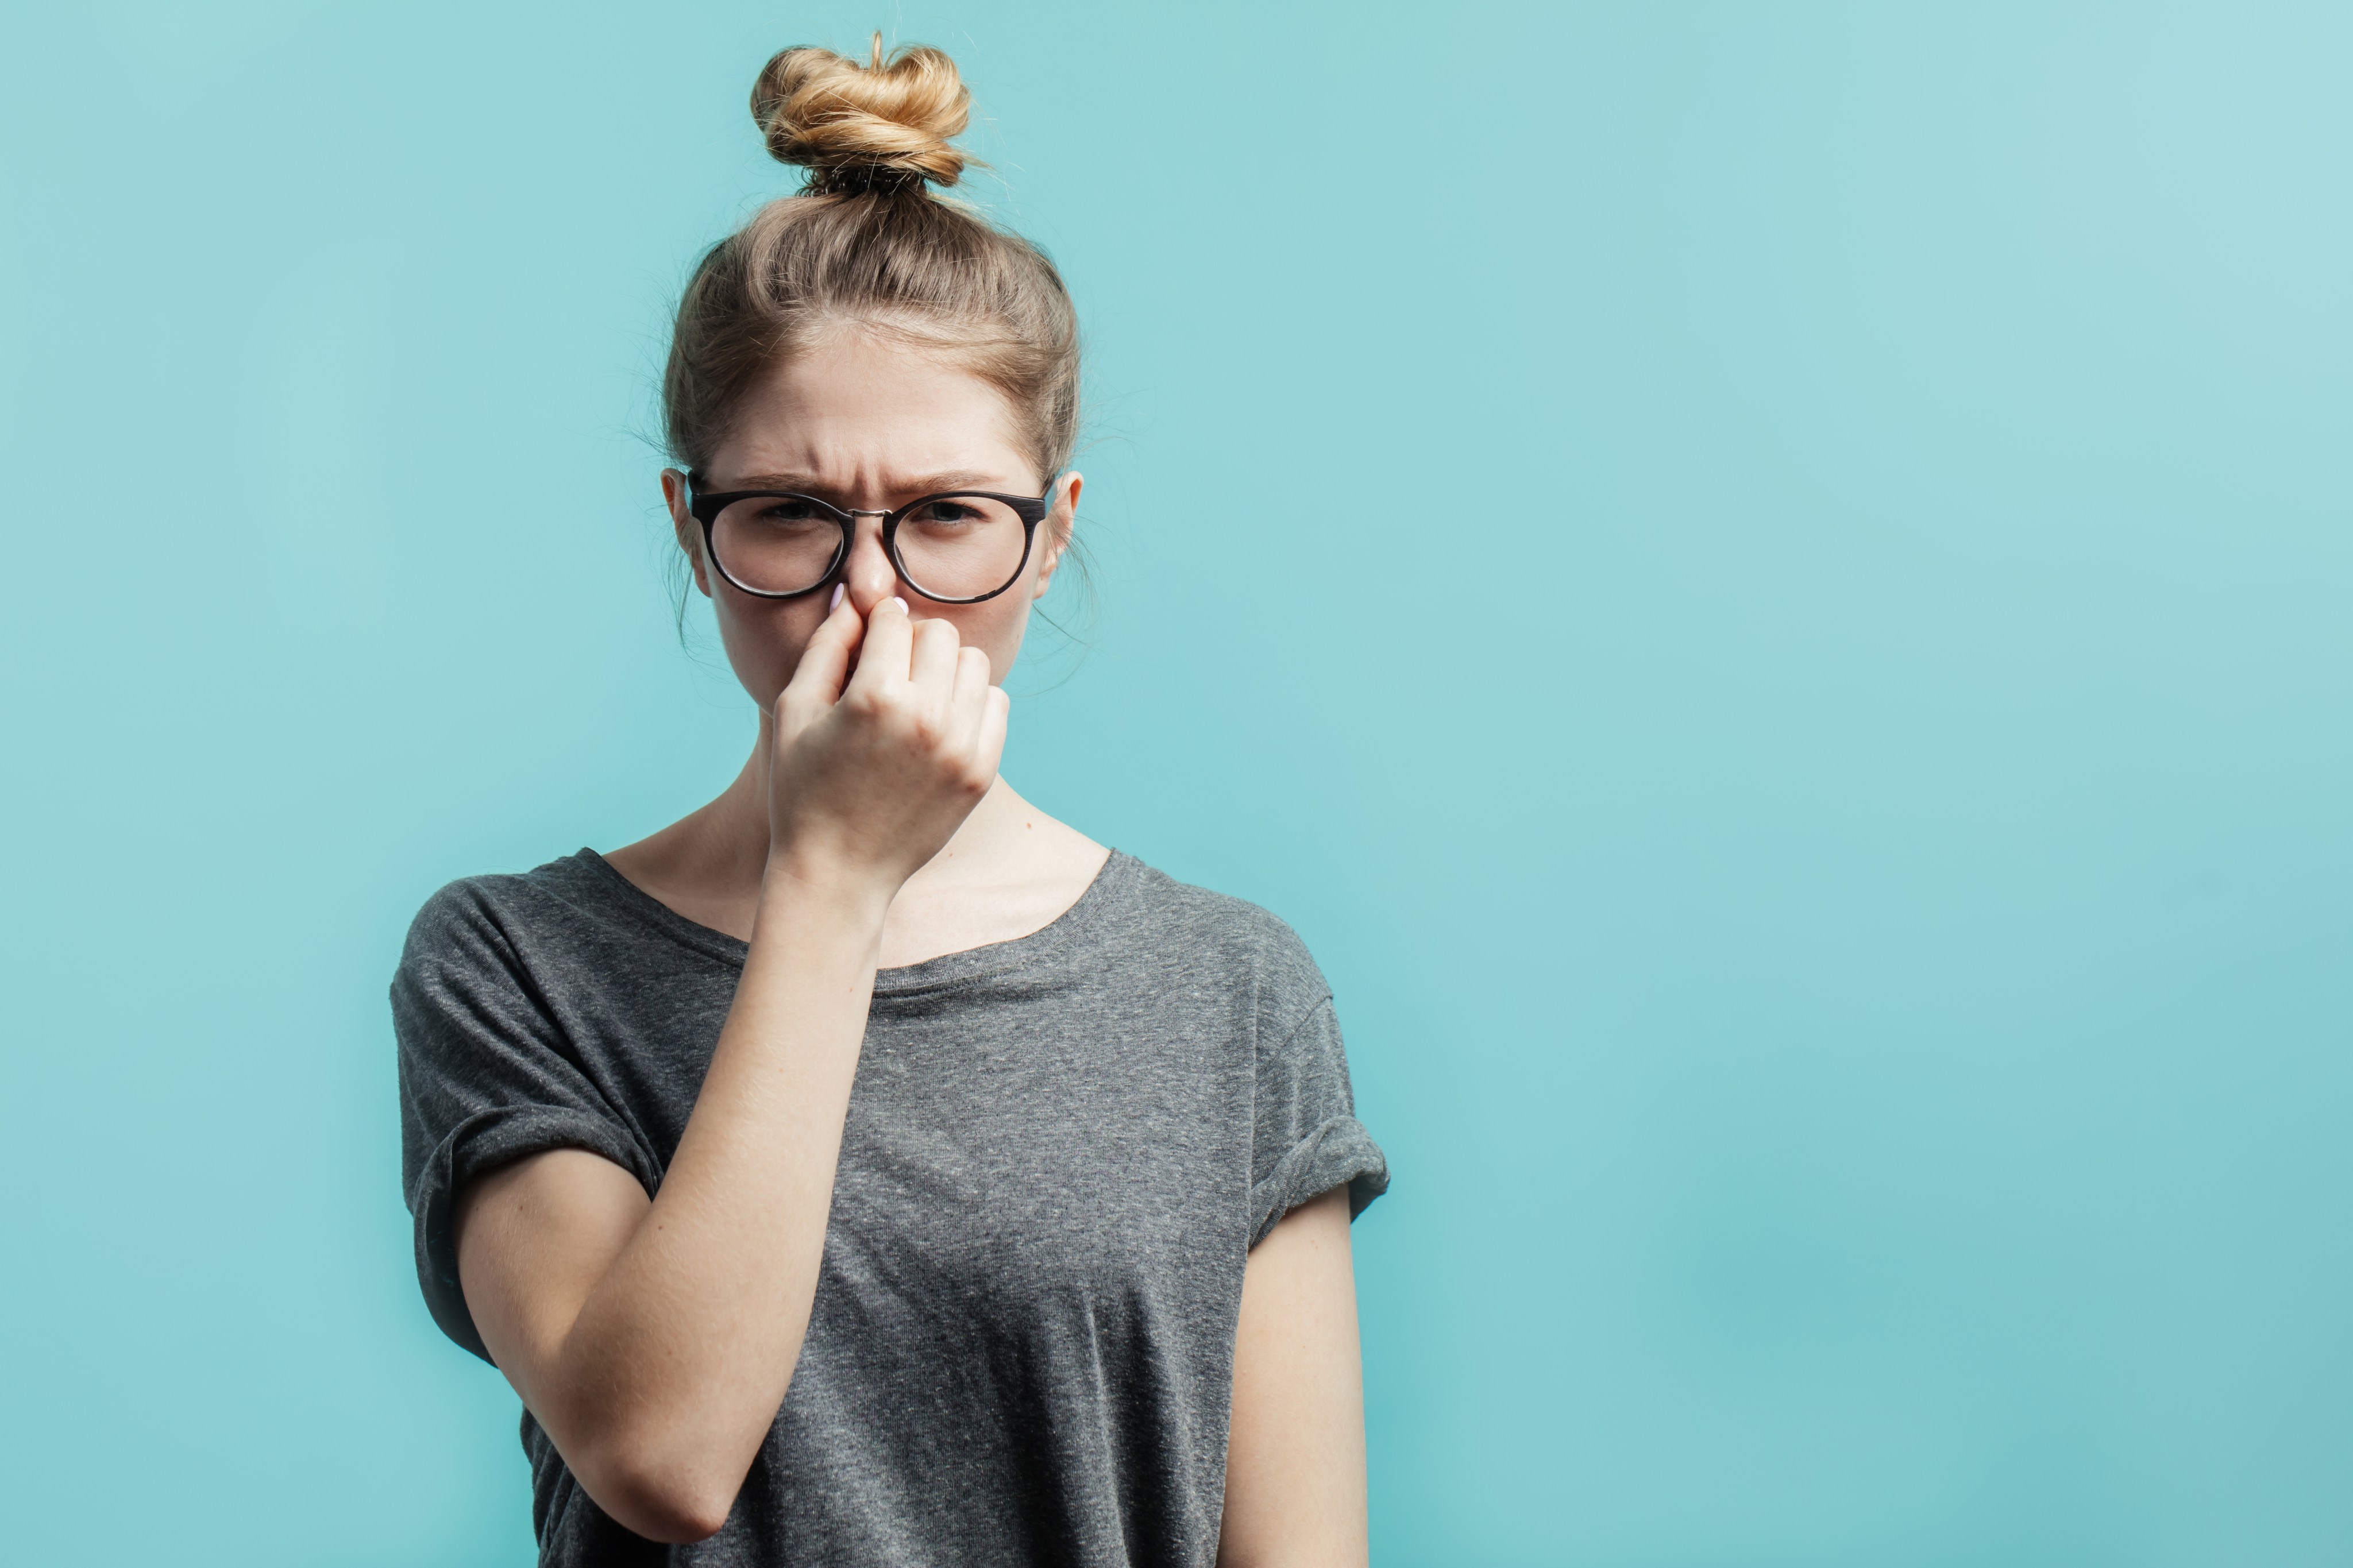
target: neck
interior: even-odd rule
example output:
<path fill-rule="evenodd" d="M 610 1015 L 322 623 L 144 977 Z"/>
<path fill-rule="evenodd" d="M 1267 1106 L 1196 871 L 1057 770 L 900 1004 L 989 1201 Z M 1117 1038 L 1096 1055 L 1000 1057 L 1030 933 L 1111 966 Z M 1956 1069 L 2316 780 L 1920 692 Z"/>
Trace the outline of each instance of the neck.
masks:
<path fill-rule="evenodd" d="M 883 963 L 890 966 L 1020 935 L 1043 926 L 1071 906 L 1100 869 L 1108 851 L 1027 804 L 1000 776 L 943 850 L 904 884 L 893 900 L 883 933 Z M 769 816 L 764 759 L 773 733 L 764 715 L 751 757 L 724 792 L 683 819 L 606 858 L 626 879 L 688 919 L 750 941 L 769 850 Z"/>

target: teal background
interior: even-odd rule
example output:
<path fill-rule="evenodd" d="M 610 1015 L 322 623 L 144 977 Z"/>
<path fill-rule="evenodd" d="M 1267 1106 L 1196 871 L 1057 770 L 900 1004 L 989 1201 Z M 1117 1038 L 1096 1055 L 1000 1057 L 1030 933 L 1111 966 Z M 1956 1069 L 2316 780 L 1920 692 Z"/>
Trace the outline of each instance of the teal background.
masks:
<path fill-rule="evenodd" d="M 1377 1562 L 1645 1568 L 2336 1564 L 2353 1561 L 2353 1021 L 2348 416 L 2353 416 L 2353 22 L 2341 7 L 934 5 L 12 5 L 0 62 L 0 448 L 4 460 L 6 1219 L 0 1488 L 10 1560 L 47 1564 L 524 1564 L 533 1553 L 512 1394 L 432 1330 L 411 1276 L 384 988 L 409 914 L 444 879 L 634 838 L 715 792 L 748 743 L 747 709 L 704 637 L 680 649 L 662 579 L 651 393 L 668 306 L 695 250 L 786 186 L 741 107 L 768 50 L 885 30 L 954 49 L 984 108 L 978 196 L 1065 264 L 1092 338 L 1087 504 L 1103 609 L 1092 652 L 1043 635 L 1018 677 L 1011 777 L 1088 833 L 1286 915 L 1335 982 L 1365 1115 L 1392 1155 L 1396 1190 L 1358 1225 Z"/>

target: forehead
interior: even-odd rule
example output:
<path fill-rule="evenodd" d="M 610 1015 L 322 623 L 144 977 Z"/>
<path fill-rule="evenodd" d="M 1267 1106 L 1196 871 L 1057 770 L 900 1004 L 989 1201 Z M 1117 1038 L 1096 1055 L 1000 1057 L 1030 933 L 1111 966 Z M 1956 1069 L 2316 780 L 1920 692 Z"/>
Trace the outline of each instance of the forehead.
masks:
<path fill-rule="evenodd" d="M 807 473 L 846 481 L 902 474 L 961 472 L 991 475 L 1010 485 L 1027 485 L 1030 465 L 1017 441 L 1010 406 L 1000 392 L 938 350 L 849 328 L 827 334 L 755 382 L 738 410 L 711 465 L 717 475 Z"/>

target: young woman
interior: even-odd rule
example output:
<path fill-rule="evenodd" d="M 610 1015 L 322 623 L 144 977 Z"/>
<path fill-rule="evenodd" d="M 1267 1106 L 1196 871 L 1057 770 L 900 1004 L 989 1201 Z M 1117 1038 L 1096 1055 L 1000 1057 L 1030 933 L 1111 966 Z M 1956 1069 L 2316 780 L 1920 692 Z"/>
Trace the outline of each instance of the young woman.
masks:
<path fill-rule="evenodd" d="M 1384 1158 L 1357 1121 L 1327 988 L 1293 932 L 1251 905 L 1178 883 L 1036 811 L 997 774 L 1009 705 L 999 685 L 1072 537 L 1079 363 L 1074 312 L 1054 268 L 1032 247 L 928 191 L 958 179 L 968 99 L 946 57 L 922 47 L 881 55 L 869 65 L 804 48 L 770 60 L 752 100 L 770 151 L 810 177 L 706 255 L 682 299 L 664 388 L 674 468 L 661 477 L 679 542 L 761 721 L 750 761 L 718 798 L 638 844 L 447 887 L 418 915 L 395 981 L 407 1186 L 424 1294 L 447 1333 L 501 1369 L 522 1396 L 543 1564 L 1345 1564 L 1366 1560 L 1363 1419 L 1347 1224 L 1387 1184 Z"/>

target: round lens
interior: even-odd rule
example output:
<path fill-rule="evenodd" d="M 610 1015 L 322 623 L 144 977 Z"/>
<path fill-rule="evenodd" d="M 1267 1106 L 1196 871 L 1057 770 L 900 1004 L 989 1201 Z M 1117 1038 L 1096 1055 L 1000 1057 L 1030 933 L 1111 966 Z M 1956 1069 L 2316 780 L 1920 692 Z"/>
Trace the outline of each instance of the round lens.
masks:
<path fill-rule="evenodd" d="M 995 594 L 1010 584 L 1023 568 L 1029 531 L 1010 504 L 984 495 L 953 495 L 925 499 L 898 522 L 894 543 L 901 568 L 911 584 L 927 595 L 944 600 L 970 600 Z"/>
<path fill-rule="evenodd" d="M 765 496 L 733 501 L 720 511 L 711 529 L 712 548 L 724 574 L 741 586 L 757 593 L 776 595 L 803 593 L 818 585 L 832 570 L 842 543 L 842 529 L 833 515 L 807 497 Z"/>

